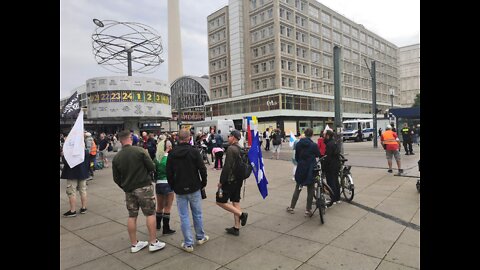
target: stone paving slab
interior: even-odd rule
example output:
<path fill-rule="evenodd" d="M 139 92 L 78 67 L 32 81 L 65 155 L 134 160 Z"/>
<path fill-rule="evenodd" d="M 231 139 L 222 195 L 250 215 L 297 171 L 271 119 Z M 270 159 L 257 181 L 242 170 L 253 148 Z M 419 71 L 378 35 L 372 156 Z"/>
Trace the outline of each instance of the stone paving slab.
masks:
<path fill-rule="evenodd" d="M 262 248 L 257 248 L 241 258 L 234 261 L 226 265 L 226 267 L 233 270 L 252 269 L 264 270 L 275 269 L 280 269 L 284 270 L 295 269 L 302 264 L 301 262 L 276 253 L 274 253 Z"/>
<path fill-rule="evenodd" d="M 393 246 L 386 256 L 385 260 L 399 264 L 415 268 L 420 268 L 420 247 L 415 247 L 401 243 L 397 242 Z"/>
<path fill-rule="evenodd" d="M 356 270 L 360 269 L 365 270 L 375 270 L 381 261 L 381 259 L 348 250 L 332 246 L 327 246 L 319 252 L 309 260 L 308 259 L 307 264 L 314 266 L 321 267 L 327 270 Z"/>
<path fill-rule="evenodd" d="M 398 264 L 397 264 L 387 261 L 383 260 L 377 269 L 378 270 L 407 270 L 420 269 L 418 268 L 413 268 Z"/>
<path fill-rule="evenodd" d="M 383 258 L 387 253 L 398 238 L 405 227 L 401 225 L 379 216 L 371 213 L 370 213 L 363 217 L 353 226 L 349 230 L 345 232 L 331 243 L 334 246 L 371 256 L 378 258 Z"/>
<path fill-rule="evenodd" d="M 108 255 L 86 263 L 80 265 L 69 269 L 74 270 L 93 270 L 91 269 L 100 270 L 108 270 L 112 269 L 119 270 L 130 270 L 134 269 L 111 255 Z"/>

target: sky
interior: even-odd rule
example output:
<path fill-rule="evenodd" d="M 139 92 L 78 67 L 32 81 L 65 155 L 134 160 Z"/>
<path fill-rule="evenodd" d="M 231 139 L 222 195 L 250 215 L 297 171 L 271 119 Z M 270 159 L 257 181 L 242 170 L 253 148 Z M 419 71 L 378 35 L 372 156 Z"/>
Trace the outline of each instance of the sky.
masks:
<path fill-rule="evenodd" d="M 92 41 L 91 37 L 96 27 L 93 22 L 94 17 L 100 20 L 112 20 L 124 22 L 135 22 L 145 24 L 157 30 L 162 39 L 163 51 L 161 57 L 165 60 L 154 73 L 146 74 L 133 73 L 133 76 L 152 77 L 161 80 L 167 81 L 168 54 L 167 41 L 167 0 L 61 0 L 60 5 L 60 98 L 69 97 L 73 89 L 82 85 L 90 78 L 104 76 L 120 76 L 128 74 L 114 73 L 97 64 L 92 51 Z M 420 43 L 420 0 L 320 0 L 319 2 L 355 22 L 363 25 L 369 30 L 391 42 L 399 47 Z M 196 76 L 208 75 L 208 55 L 207 16 L 228 4 L 228 0 L 180 0 L 180 10 L 181 32 L 184 74 Z"/>

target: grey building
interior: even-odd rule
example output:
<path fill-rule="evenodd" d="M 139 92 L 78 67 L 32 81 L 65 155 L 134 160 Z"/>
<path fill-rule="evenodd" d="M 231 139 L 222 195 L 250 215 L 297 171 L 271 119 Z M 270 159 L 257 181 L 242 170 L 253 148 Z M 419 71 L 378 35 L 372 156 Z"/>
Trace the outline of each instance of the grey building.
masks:
<path fill-rule="evenodd" d="M 333 46 L 341 47 L 341 86 L 343 118 L 372 118 L 372 94 L 371 77 L 366 64 L 370 66 L 372 60 L 376 60 L 377 98 L 377 107 L 384 111 L 390 107 L 390 89 L 397 89 L 394 99 L 394 105 L 399 106 L 398 49 L 395 45 L 358 24 L 314 0 L 230 0 L 228 5 L 209 15 L 207 19 L 208 27 L 210 94 L 210 101 L 206 103 L 206 111 L 212 111 L 213 118 L 221 119 L 228 118 L 236 120 L 236 125 L 243 116 L 254 115 L 259 118 L 259 129 L 264 130 L 267 126 L 278 127 L 285 131 L 302 131 L 308 127 L 312 127 L 317 135 L 328 124 L 333 123 L 334 110 L 333 65 Z"/>
<path fill-rule="evenodd" d="M 398 62 L 400 83 L 400 105 L 403 107 L 411 107 L 414 103 L 415 96 L 420 93 L 420 44 L 415 44 L 410 46 L 400 47 L 399 50 L 399 58 Z"/>

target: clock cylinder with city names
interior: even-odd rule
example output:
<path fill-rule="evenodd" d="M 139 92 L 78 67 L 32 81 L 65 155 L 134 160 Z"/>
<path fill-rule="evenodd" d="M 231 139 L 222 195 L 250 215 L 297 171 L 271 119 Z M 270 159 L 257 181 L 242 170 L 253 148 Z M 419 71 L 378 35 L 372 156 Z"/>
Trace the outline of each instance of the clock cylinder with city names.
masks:
<path fill-rule="evenodd" d="M 164 118 L 166 119 L 171 117 L 170 92 L 169 85 L 165 82 L 151 78 L 124 76 L 114 76 L 110 77 L 98 77 L 87 80 L 86 91 L 88 98 L 88 112 L 89 118 L 106 118 L 129 117 L 145 117 Z"/>

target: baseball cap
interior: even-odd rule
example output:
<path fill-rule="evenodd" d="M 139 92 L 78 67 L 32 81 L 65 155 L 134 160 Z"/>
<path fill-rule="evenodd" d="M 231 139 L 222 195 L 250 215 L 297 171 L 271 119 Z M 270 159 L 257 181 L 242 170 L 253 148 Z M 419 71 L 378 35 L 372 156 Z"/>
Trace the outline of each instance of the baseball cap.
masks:
<path fill-rule="evenodd" d="M 239 131 L 237 130 L 233 130 L 230 132 L 230 136 L 234 136 L 237 140 L 240 140 L 241 139 L 241 135 Z"/>

